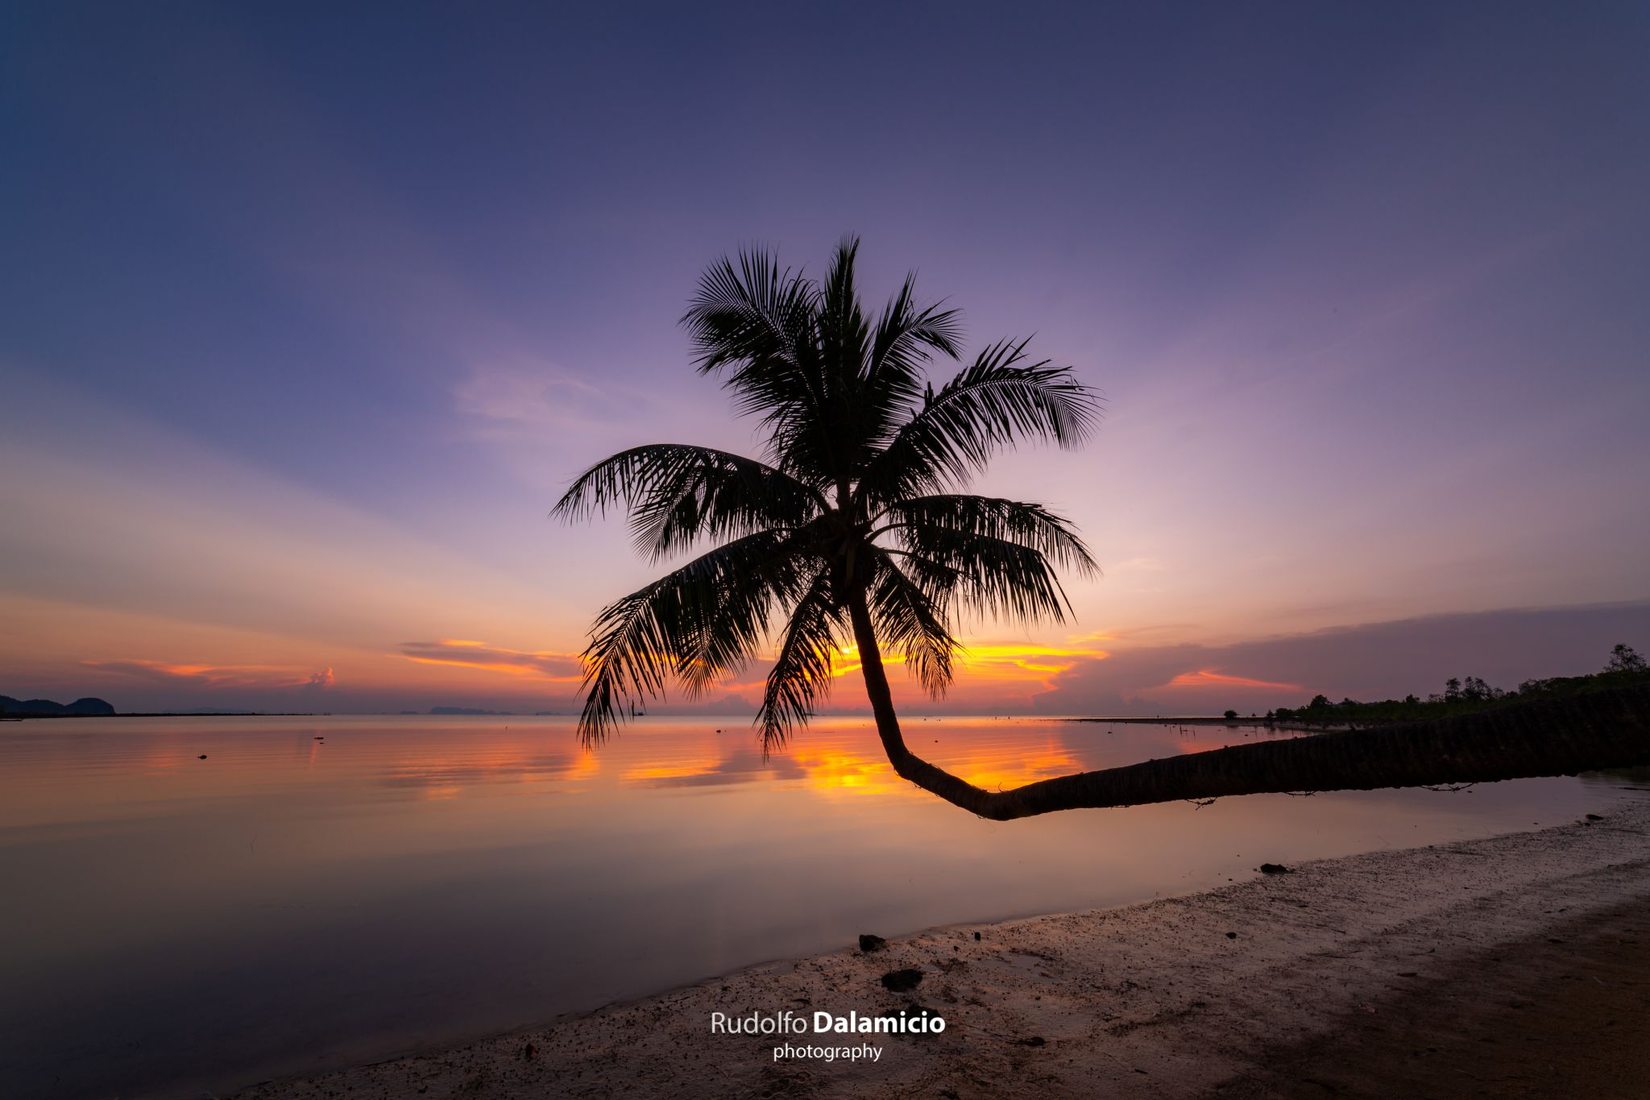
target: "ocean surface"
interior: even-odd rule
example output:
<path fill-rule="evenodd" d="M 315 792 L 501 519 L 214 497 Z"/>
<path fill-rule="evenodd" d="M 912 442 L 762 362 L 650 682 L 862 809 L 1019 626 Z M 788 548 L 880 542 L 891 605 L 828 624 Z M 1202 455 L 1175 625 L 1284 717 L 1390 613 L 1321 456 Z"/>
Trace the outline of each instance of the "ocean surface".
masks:
<path fill-rule="evenodd" d="M 850 948 L 861 931 L 893 936 L 931 926 L 1120 904 L 1201 889 L 1253 874 L 1257 865 L 1432 843 L 1567 822 L 1633 795 L 1610 778 L 1524 780 L 1449 793 L 1422 790 L 1219 799 L 1216 803 L 1068 812 L 1005 824 L 980 820 L 896 779 L 866 719 L 820 719 L 785 752 L 763 761 L 746 718 L 642 718 L 596 754 L 579 749 L 570 717 L 85 718 L 0 724 L 0 1097 L 200 1096 L 537 1023 L 779 957 Z M 1077 723 L 1043 719 L 909 719 L 911 747 L 981 785 L 993 787 L 1267 737 L 1257 728 Z"/>

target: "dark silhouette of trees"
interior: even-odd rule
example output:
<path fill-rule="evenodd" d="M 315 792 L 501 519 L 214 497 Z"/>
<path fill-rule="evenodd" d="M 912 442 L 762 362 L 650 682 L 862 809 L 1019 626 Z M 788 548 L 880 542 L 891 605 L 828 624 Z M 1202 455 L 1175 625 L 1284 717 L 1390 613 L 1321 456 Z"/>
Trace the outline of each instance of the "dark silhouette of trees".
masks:
<path fill-rule="evenodd" d="M 1635 674 L 1644 673 L 1647 669 L 1646 661 L 1632 646 L 1617 643 L 1613 648 L 1611 657 L 1604 671 L 1608 673 L 1618 673 Z"/>
<path fill-rule="evenodd" d="M 1417 724 L 1246 745 L 1045 780 L 1007 791 L 985 791 L 915 755 L 903 739 L 881 653 L 886 644 L 927 692 L 938 698 L 952 680 L 959 622 L 968 615 L 1060 623 L 1070 610 L 1056 571 L 1093 572 L 1093 559 L 1069 522 L 1043 505 L 964 492 L 997 453 L 1027 440 L 1076 447 L 1097 423 L 1098 400 L 1067 368 L 1029 358 L 1024 341 L 1000 341 L 985 348 L 936 390 L 926 373 L 932 362 L 961 357 L 956 312 L 916 303 L 911 277 L 875 318 L 862 308 L 855 280 L 856 240 L 840 245 L 822 281 L 780 268 L 773 256 L 753 251 L 709 268 L 685 316 L 700 373 L 719 376 L 740 413 L 757 417 L 768 439 L 761 459 L 685 444 L 655 444 L 620 452 L 580 475 L 553 512 L 570 521 L 625 507 L 639 548 L 655 560 L 697 550 L 697 556 L 600 612 L 585 654 L 587 692 L 578 730 L 587 747 L 602 743 L 634 703 L 677 681 L 692 695 L 704 692 L 773 646 L 756 722 L 765 751 L 785 745 L 831 689 L 834 661 L 853 647 L 884 751 L 897 774 L 979 816 L 1005 820 L 1059 810 L 1253 793 L 1436 784 L 1548 774 L 1642 762 L 1649 701 L 1643 691 L 1578 707 L 1462 715 Z M 1305 709 L 1312 721 L 1327 722 L 1342 708 L 1320 695 Z"/>

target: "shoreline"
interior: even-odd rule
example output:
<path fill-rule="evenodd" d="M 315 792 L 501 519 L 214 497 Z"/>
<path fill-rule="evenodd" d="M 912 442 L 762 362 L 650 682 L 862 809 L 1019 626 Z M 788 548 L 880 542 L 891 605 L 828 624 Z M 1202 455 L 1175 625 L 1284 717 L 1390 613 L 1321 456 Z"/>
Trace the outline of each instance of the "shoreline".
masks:
<path fill-rule="evenodd" d="M 1191 1098 L 1254 1076 L 1286 1049 L 1324 1041 L 1396 997 L 1458 973 L 1476 958 L 1602 913 L 1650 910 L 1650 800 L 1633 799 L 1594 820 L 1490 838 L 1327 859 L 1204 892 L 1117 908 L 939 928 L 894 940 L 870 955 L 855 949 L 765 964 L 693 985 L 492 1038 L 316 1076 L 263 1083 L 235 1094 L 241 1100 L 309 1100 L 315 1098 L 597 1096 L 615 1093 L 685 1096 L 1039 1096 L 1088 1093 Z M 774 1037 L 711 1034 L 710 1014 L 879 1013 L 915 1005 L 944 1016 L 948 1027 L 939 1035 L 806 1035 L 787 1037 L 793 1044 L 882 1047 L 877 1061 L 773 1060 Z M 889 993 L 879 979 L 902 968 L 920 970 L 924 977 L 910 993 Z"/>

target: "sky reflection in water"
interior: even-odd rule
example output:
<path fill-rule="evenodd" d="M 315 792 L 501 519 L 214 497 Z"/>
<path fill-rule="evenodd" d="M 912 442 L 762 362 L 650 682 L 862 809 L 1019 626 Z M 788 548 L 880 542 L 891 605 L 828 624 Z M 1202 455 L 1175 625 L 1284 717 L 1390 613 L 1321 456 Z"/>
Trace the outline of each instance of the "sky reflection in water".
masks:
<path fill-rule="evenodd" d="M 1605 808 L 1622 794 L 1612 782 L 1560 779 L 1486 785 L 1456 795 L 1417 791 L 1257 797 L 1054 815 L 1012 823 L 983 822 L 896 779 L 866 719 L 821 719 L 786 752 L 764 762 L 744 718 L 645 718 L 597 754 L 582 753 L 565 718 L 332 717 L 147 719 L 6 723 L 0 737 L 0 990 L 0 1094 L 68 1097 L 221 1091 L 277 1074 L 312 1070 L 527 1024 L 777 957 L 847 947 L 862 930 L 893 935 L 933 925 L 1122 903 L 1221 884 L 1259 865 L 1554 824 Z M 913 719 L 906 726 L 912 748 L 987 788 L 1244 741 L 1261 731 L 990 719 Z"/>

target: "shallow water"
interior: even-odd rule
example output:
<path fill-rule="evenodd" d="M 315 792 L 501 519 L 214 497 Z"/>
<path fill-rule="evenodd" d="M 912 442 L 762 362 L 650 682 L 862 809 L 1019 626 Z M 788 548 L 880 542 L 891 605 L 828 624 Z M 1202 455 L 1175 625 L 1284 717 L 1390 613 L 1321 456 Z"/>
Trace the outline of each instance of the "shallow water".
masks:
<path fill-rule="evenodd" d="M 1624 794 L 1608 779 L 1553 779 L 1482 785 L 1463 792 L 1395 791 L 1221 799 L 1215 803 L 1068 812 L 1008 824 L 981 821 L 893 777 L 865 719 L 821 719 L 785 753 L 763 762 L 744 718 L 644 718 L 596 755 L 578 750 L 569 718 L 330 717 L 232 718 L 39 720 L 0 726 L 0 1097 L 192 1096 L 521 1026 L 773 958 L 847 947 L 859 931 L 894 935 L 933 925 L 1113 905 L 1218 885 L 1259 865 L 1484 835 L 1562 822 L 1606 809 Z M 1265 737 L 1262 730 L 954 718 L 909 720 L 906 735 L 915 750 L 989 788 Z"/>

